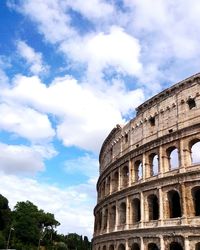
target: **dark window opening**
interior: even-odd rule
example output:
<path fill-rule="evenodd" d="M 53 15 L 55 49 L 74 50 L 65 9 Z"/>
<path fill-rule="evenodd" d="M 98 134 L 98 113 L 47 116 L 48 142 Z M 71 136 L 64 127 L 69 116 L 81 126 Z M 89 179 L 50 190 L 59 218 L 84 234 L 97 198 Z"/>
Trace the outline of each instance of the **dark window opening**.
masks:
<path fill-rule="evenodd" d="M 149 220 L 158 220 L 159 216 L 159 206 L 158 199 L 156 195 L 151 195 L 148 197 L 149 211 Z"/>
<path fill-rule="evenodd" d="M 128 141 L 128 134 L 125 134 L 125 143 L 129 142 Z"/>
<path fill-rule="evenodd" d="M 123 201 L 123 204 L 122 202 L 120 206 L 119 217 L 119 224 L 123 225 L 124 224 L 126 223 L 126 205 Z"/>
<path fill-rule="evenodd" d="M 200 242 L 198 242 L 195 246 L 195 250 L 200 250 Z"/>
<path fill-rule="evenodd" d="M 170 245 L 170 250 L 183 250 L 182 246 L 178 243 L 176 242 L 172 242 Z"/>
<path fill-rule="evenodd" d="M 135 243 L 134 243 L 131 248 L 131 250 L 140 250 L 139 244 Z"/>
<path fill-rule="evenodd" d="M 133 223 L 139 222 L 141 219 L 140 204 L 140 200 L 136 198 L 137 199 L 134 199 L 132 203 L 133 213 Z"/>
<path fill-rule="evenodd" d="M 182 216 L 181 209 L 180 201 L 180 197 L 177 191 L 171 191 L 168 193 L 169 207 L 169 212 L 170 218 L 175 218 L 180 217 Z"/>
<path fill-rule="evenodd" d="M 103 249 L 104 250 L 106 250 L 106 246 L 104 244 Z"/>
<path fill-rule="evenodd" d="M 195 214 L 195 216 L 200 216 L 200 186 L 199 188 L 193 191 L 193 199 Z"/>
<path fill-rule="evenodd" d="M 109 250 L 114 250 L 114 245 L 110 245 L 109 248 Z"/>
<path fill-rule="evenodd" d="M 114 229 L 116 221 L 116 206 L 112 206 L 110 213 L 110 216 L 109 221 L 110 219 L 109 223 L 110 229 Z"/>
<path fill-rule="evenodd" d="M 103 229 L 107 229 L 107 225 L 108 213 L 108 209 L 106 209 L 104 213 L 104 224 Z"/>
<path fill-rule="evenodd" d="M 194 98 L 189 98 L 187 102 L 190 110 L 191 109 L 195 107 L 196 107 L 196 103 Z"/>
<path fill-rule="evenodd" d="M 170 134 L 171 133 L 173 132 L 173 129 L 170 129 L 168 130 Z"/>
<path fill-rule="evenodd" d="M 118 250 L 125 250 L 125 245 L 124 244 L 120 244 L 118 248 Z"/>
<path fill-rule="evenodd" d="M 149 120 L 151 126 L 155 126 L 155 117 L 150 117 Z"/>
<path fill-rule="evenodd" d="M 118 190 L 119 176 L 118 172 L 115 172 L 112 180 L 112 188 L 113 192 L 117 191 Z"/>
<path fill-rule="evenodd" d="M 122 170 L 122 185 L 123 187 L 127 187 L 129 182 L 129 171 L 128 166 L 124 166 Z"/>
<path fill-rule="evenodd" d="M 110 155 L 112 158 L 113 154 L 113 148 L 111 148 L 110 151 Z"/>
<path fill-rule="evenodd" d="M 155 243 L 152 243 L 148 244 L 148 250 L 159 250 L 159 249 Z"/>

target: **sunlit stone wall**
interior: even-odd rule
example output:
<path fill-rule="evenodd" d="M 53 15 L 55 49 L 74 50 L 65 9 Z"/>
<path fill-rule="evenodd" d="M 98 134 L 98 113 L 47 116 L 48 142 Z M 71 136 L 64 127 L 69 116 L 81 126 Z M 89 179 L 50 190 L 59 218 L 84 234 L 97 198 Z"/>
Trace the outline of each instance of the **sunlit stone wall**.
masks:
<path fill-rule="evenodd" d="M 154 250 L 158 249 L 175 250 L 200 250 L 200 74 L 197 74 L 165 90 L 144 103 L 137 108 L 137 116 L 123 127 L 117 125 L 107 137 L 102 146 L 99 159 L 100 163 L 100 174 L 97 185 L 98 199 L 97 204 L 94 210 L 95 220 L 93 244 L 93 250 L 139 250 Z"/>

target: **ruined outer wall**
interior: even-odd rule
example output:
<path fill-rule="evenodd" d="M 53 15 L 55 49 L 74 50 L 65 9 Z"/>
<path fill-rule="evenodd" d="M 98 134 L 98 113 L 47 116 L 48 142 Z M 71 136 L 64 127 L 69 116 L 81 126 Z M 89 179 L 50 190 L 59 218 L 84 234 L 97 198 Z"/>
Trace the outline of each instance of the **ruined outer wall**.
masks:
<path fill-rule="evenodd" d="M 100 176 L 97 184 L 98 202 L 94 210 L 95 220 L 95 226 L 93 244 L 93 248 L 98 250 L 115 249 L 123 250 L 133 249 L 134 243 L 142 250 L 150 249 L 151 244 L 155 244 L 160 250 L 170 249 L 170 245 L 175 241 L 184 249 L 195 249 L 195 245 L 200 241 L 200 217 L 196 215 L 195 209 L 194 198 L 195 190 L 200 189 L 200 164 L 193 164 L 191 152 L 192 146 L 200 140 L 200 75 L 197 74 L 169 88 L 155 96 L 138 107 L 136 117 L 123 127 L 117 126 L 111 132 L 104 142 L 101 150 L 99 159 L 100 163 Z M 175 217 L 171 214 L 173 199 L 178 194 L 180 201 L 180 215 Z M 170 162 L 171 154 L 176 149 L 178 153 L 178 165 L 172 168 L 172 163 Z M 155 155 L 158 159 L 158 171 L 153 174 L 153 161 Z M 158 214 L 158 218 L 154 218 L 157 214 L 152 215 L 155 205 Z M 134 219 L 139 215 L 139 219 Z"/>

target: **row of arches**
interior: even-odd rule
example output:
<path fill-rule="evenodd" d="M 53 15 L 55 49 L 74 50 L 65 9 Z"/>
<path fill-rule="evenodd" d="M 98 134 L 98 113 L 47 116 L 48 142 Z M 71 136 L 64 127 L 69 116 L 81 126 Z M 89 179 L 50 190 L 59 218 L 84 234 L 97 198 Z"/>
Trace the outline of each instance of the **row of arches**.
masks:
<path fill-rule="evenodd" d="M 182 250 L 185 248 L 178 242 L 174 241 L 168 244 L 167 249 L 172 250 Z M 158 245 L 155 243 L 151 242 L 150 244 L 149 242 L 146 249 L 149 250 L 158 250 L 160 249 Z M 117 248 L 113 247 L 115 246 L 111 244 L 108 249 L 109 250 L 116 250 L 114 249 L 121 250 L 126 250 L 125 244 L 121 243 Z M 141 248 L 139 243 L 133 243 L 130 248 L 130 250 L 140 250 Z M 199 250 L 200 248 L 200 243 L 197 243 L 195 246 L 195 250 Z M 102 250 L 107 250 L 107 248 L 105 245 L 103 246 Z M 99 246 L 98 250 L 102 249 L 101 248 Z"/>
<path fill-rule="evenodd" d="M 112 231 L 116 230 L 116 227 L 121 226 L 128 224 L 135 224 L 141 222 L 142 218 L 141 217 L 142 209 L 144 209 L 141 204 L 141 199 L 136 197 L 131 200 L 129 204 L 125 201 L 120 202 L 117 206 L 114 202 L 114 204 L 108 207 L 108 206 L 97 212 L 95 218 L 95 233 L 99 234 L 107 230 Z M 166 219 L 182 217 L 183 215 L 183 203 L 182 198 L 178 190 L 172 189 L 167 192 L 167 202 L 168 200 L 167 210 L 162 212 L 166 215 L 161 214 L 160 207 L 160 197 L 156 194 L 149 194 L 146 199 L 148 209 L 146 211 L 148 218 L 146 216 L 146 221 L 153 221 L 158 220 L 162 218 L 166 218 Z M 193 200 L 193 208 L 194 212 L 191 216 L 200 216 L 200 186 L 196 186 L 191 189 L 191 196 Z"/>
<path fill-rule="evenodd" d="M 128 163 L 116 170 L 104 179 L 101 183 L 98 193 L 100 199 L 101 199 L 110 194 L 119 190 L 127 187 L 133 183 L 149 177 L 156 176 L 161 172 L 161 157 L 157 151 L 155 151 L 146 156 L 145 163 L 144 163 L 143 156 L 138 157 L 134 162 L 132 159 L 131 164 Z M 180 150 L 177 145 L 172 145 L 167 147 L 162 157 L 162 163 L 163 165 L 162 170 L 166 171 L 171 171 L 179 168 L 181 164 L 181 159 Z M 187 155 L 187 161 L 189 166 L 200 163 L 200 139 L 195 138 L 188 143 L 188 149 L 184 151 Z"/>

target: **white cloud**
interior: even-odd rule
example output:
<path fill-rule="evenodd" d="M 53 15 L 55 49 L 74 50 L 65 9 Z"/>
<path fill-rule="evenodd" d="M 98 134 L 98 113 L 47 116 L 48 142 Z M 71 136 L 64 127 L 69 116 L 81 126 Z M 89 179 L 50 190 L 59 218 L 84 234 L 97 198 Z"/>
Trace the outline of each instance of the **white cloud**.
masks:
<path fill-rule="evenodd" d="M 35 146 L 31 147 L 23 145 L 10 145 L 2 143 L 0 143 L 0 170 L 7 174 L 34 174 L 39 171 L 43 171 L 45 169 L 44 160 L 46 158 L 50 158 L 57 153 L 53 150 L 53 148 L 49 148 L 49 154 L 46 153 L 47 149 L 41 149 L 41 146 Z"/>
<path fill-rule="evenodd" d="M 35 52 L 35 50 L 29 46 L 23 41 L 19 41 L 18 40 L 17 45 L 18 52 L 23 59 L 25 59 L 25 60 L 30 67 L 30 71 L 34 74 L 39 75 L 37 74 L 43 73 L 48 71 L 48 66 L 43 63 L 43 61 L 42 54 L 38 52 Z"/>
<path fill-rule="evenodd" d="M 83 38 L 79 38 L 67 41 L 61 44 L 60 49 L 65 52 L 67 56 L 71 55 L 72 60 L 84 63 L 88 65 L 88 76 L 90 80 L 91 76 L 93 81 L 97 80 L 97 76 L 102 74 L 103 70 L 111 66 L 116 71 L 124 74 L 128 74 L 134 76 L 139 74 L 142 69 L 142 65 L 139 58 L 140 56 L 140 46 L 139 41 L 132 36 L 128 34 L 120 27 L 112 26 L 107 34 L 103 32 L 88 35 Z"/>
<path fill-rule="evenodd" d="M 115 83 L 109 87 L 106 87 L 102 90 L 92 88 L 86 84 L 81 84 L 71 77 L 67 76 L 61 78 L 57 78 L 48 86 L 42 83 L 38 77 L 31 77 L 19 76 L 15 78 L 13 86 L 11 88 L 2 90 L 2 98 L 11 101 L 20 105 L 27 105 L 39 112 L 51 114 L 57 118 L 57 137 L 63 141 L 64 145 L 69 146 L 75 145 L 81 148 L 93 151 L 98 151 L 101 144 L 107 133 L 118 123 L 123 123 L 122 113 L 124 114 L 135 108 L 144 98 L 143 92 L 139 89 L 128 92 L 122 83 Z M 51 134 L 52 130 L 48 130 L 45 132 Z M 45 133 L 41 133 L 41 135 L 46 135 Z M 40 133 L 36 130 L 38 134 Z"/>
<path fill-rule="evenodd" d="M 57 228 L 60 233 L 66 234 L 70 232 L 75 232 L 81 235 L 87 235 L 91 237 L 93 232 L 93 215 L 92 211 L 95 204 L 95 195 L 94 184 L 89 183 L 82 185 L 74 187 L 60 189 L 57 187 L 52 185 L 39 183 L 38 181 L 28 178 L 20 178 L 11 175 L 7 176 L 1 173 L 1 179 L 0 186 L 1 194 L 8 198 L 10 202 L 10 206 L 13 207 L 19 201 L 24 201 L 28 200 L 32 202 L 45 211 L 53 213 L 55 217 L 62 225 Z"/>
<path fill-rule="evenodd" d="M 52 139 L 55 134 L 47 115 L 36 111 L 34 109 L 26 107 L 21 105 L 13 104 L 0 103 L 0 116 L 4 118 L 0 120 L 0 130 L 8 131 L 9 132 L 14 133 L 18 136 L 22 137 L 34 142 L 40 142 L 45 140 L 47 141 Z"/>

